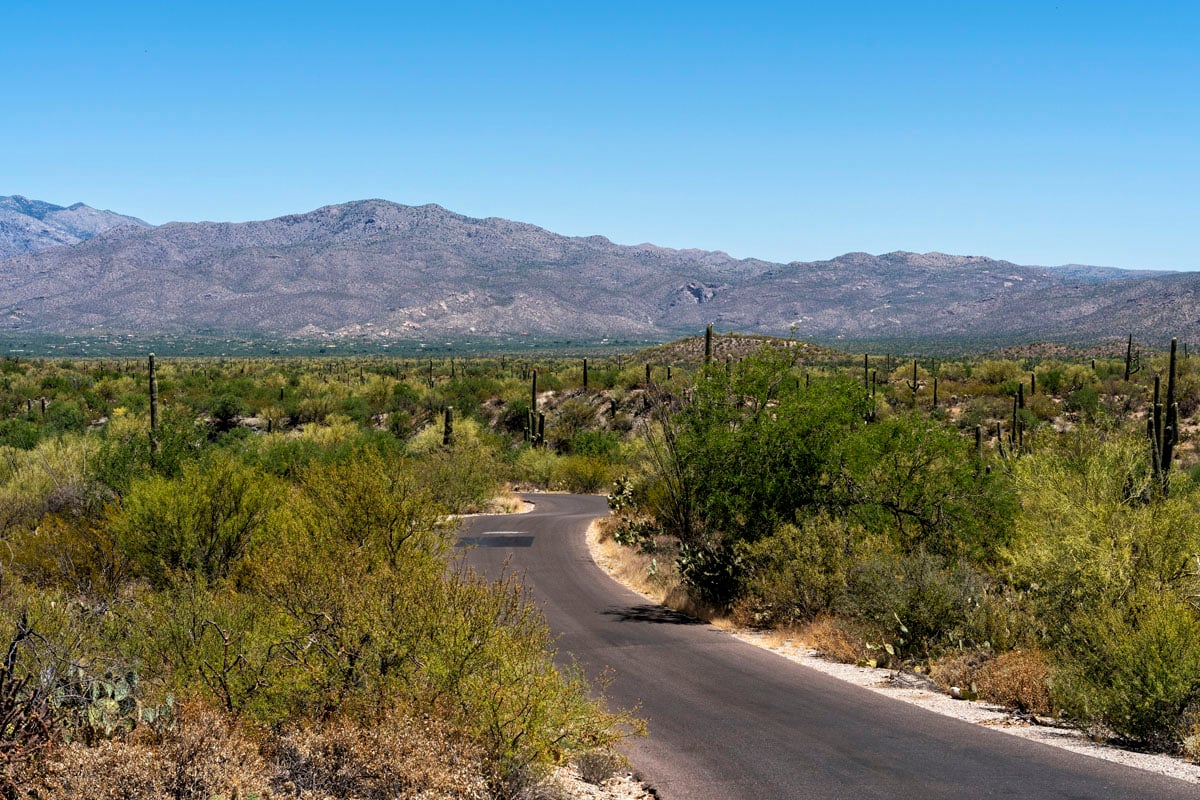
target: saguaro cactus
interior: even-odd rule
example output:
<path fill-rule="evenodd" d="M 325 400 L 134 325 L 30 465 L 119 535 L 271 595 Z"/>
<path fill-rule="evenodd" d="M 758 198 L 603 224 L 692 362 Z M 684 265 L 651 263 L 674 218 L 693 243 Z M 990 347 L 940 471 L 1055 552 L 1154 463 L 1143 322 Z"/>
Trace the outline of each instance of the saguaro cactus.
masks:
<path fill-rule="evenodd" d="M 1128 338 L 1125 361 L 1124 380 L 1129 381 L 1134 373 L 1135 374 L 1141 369 L 1140 360 L 1140 354 L 1134 351 L 1133 335 L 1131 333 Z"/>
<path fill-rule="evenodd" d="M 588 359 L 585 357 L 582 362 L 582 387 L 585 392 L 587 391 L 589 382 L 588 377 Z"/>
<path fill-rule="evenodd" d="M 1148 431 L 1151 447 L 1151 461 L 1164 493 L 1167 489 L 1167 483 L 1175 446 L 1178 441 L 1178 405 L 1175 399 L 1177 363 L 1177 340 L 1173 338 L 1171 342 L 1167 388 L 1165 404 L 1160 402 L 1160 393 L 1161 383 L 1160 376 L 1155 375 L 1153 413 L 1148 423 Z"/>
<path fill-rule="evenodd" d="M 704 352 L 704 363 L 707 367 L 711 362 L 713 357 L 713 327 L 711 323 L 706 326 Z"/>
<path fill-rule="evenodd" d="M 445 409 L 444 416 L 443 446 L 449 447 L 452 443 L 453 439 L 453 407 L 448 405 Z"/>
<path fill-rule="evenodd" d="M 915 359 L 913 362 L 913 373 L 911 381 L 906 381 L 906 385 L 910 388 L 913 396 L 912 399 L 913 407 L 915 408 L 917 399 L 917 395 L 919 387 L 918 368 L 918 363 Z"/>

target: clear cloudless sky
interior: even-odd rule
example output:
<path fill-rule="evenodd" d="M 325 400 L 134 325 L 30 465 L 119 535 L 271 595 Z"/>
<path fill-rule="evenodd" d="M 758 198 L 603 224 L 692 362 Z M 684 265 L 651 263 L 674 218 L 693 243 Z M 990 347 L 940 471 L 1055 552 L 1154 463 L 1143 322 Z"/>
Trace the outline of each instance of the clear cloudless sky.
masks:
<path fill-rule="evenodd" d="M 0 191 L 65 204 L 80 201 L 151 221 L 260 219 L 373 196 L 413 205 L 433 202 L 467 215 L 515 218 L 570 235 L 602 234 L 618 242 L 712 249 L 780 261 L 825 259 L 849 251 L 936 250 L 1048 265 L 1082 263 L 1141 268 L 1200 269 L 1200 3 L 1143 2 L 975 2 L 568 2 L 100 2 L 0 0 Z"/>

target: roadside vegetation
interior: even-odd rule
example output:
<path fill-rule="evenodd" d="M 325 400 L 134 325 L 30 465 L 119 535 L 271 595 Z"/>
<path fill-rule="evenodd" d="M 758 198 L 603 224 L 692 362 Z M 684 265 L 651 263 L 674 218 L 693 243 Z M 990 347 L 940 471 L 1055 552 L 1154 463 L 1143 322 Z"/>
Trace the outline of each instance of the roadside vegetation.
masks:
<path fill-rule="evenodd" d="M 593 359 L 168 359 L 151 374 L 146 360 L 2 360 L 0 372 L 0 798 L 35 784 L 42 797 L 391 797 L 515 797 L 555 763 L 600 763 L 637 720 L 608 710 L 577 669 L 554 662 L 553 639 L 514 576 L 488 583 L 455 562 L 452 515 L 514 505 L 512 487 L 609 493 L 614 514 L 605 527 L 642 579 L 687 608 L 757 627 L 796 630 L 830 657 L 922 671 L 947 687 L 1144 746 L 1200 756 L 1200 510 L 1193 417 L 1200 404 L 1200 370 L 1181 352 L 1171 382 L 1168 355 L 1127 348 L 1099 355 L 1015 353 L 984 359 L 901 361 L 889 356 L 850 356 L 803 342 L 728 336 L 683 341 L 637 354 Z"/>
<path fill-rule="evenodd" d="M 1192 424 L 1200 386 L 1189 358 L 1142 357 L 1129 345 L 1127 357 L 1068 362 L 1046 359 L 897 362 L 887 357 L 830 368 L 805 364 L 788 348 L 767 348 L 731 367 L 713 360 L 683 392 L 663 391 L 646 438 L 646 462 L 615 485 L 607 533 L 634 552 L 664 592 L 701 613 L 727 615 L 744 625 L 796 629 L 815 648 L 842 660 L 921 671 L 966 696 L 992 700 L 1032 715 L 1053 716 L 1136 745 L 1200 756 L 1200 505 Z"/>
<path fill-rule="evenodd" d="M 0 363 L 0 783 L 0 797 L 142 797 L 520 797 L 557 763 L 603 763 L 620 739 L 641 726 L 634 717 L 609 711 L 578 669 L 555 661 L 552 636 L 515 575 L 487 582 L 454 560 L 453 514 L 491 508 L 509 475 L 530 467 L 479 407 L 506 387 L 503 379 L 473 375 L 418 377 L 317 362 L 164 362 L 157 364 L 153 405 L 147 363 L 9 360 Z M 591 437 L 569 437 L 541 468 L 546 480 L 605 482 L 575 464 L 608 442 L 593 431 Z M 462 412 L 446 435 L 445 406 L 452 400 Z"/>

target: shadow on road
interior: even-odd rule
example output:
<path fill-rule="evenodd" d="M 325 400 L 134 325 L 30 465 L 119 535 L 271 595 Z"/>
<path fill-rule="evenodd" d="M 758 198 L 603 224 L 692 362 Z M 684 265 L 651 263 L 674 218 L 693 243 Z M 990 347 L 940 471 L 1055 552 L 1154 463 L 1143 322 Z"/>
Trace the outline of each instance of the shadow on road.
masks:
<path fill-rule="evenodd" d="M 605 611 L 604 615 L 613 617 L 623 622 L 641 622 L 661 624 L 690 625 L 704 624 L 701 621 L 664 607 L 650 604 L 639 605 L 621 608 L 611 608 Z"/>

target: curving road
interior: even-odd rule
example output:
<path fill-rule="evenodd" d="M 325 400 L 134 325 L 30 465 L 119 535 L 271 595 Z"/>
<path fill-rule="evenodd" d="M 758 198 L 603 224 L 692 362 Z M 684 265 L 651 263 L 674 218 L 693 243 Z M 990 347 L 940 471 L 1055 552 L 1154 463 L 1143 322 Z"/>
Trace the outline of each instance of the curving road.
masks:
<path fill-rule="evenodd" d="M 584 534 L 590 520 L 607 512 L 604 497 L 531 494 L 536 509 L 531 514 L 474 518 L 460 531 L 468 564 L 495 576 L 509 560 L 509 568 L 524 572 L 559 640 L 560 654 L 577 659 L 592 676 L 610 667 L 615 675 L 608 696 L 619 707 L 639 706 L 651 735 L 631 743 L 628 754 L 640 776 L 665 800 L 713 800 L 807 798 L 856 800 L 1014 798 L 1030 800 L 1198 800 L 1200 786 L 1072 753 L 954 720 L 853 687 L 652 604 L 608 578 L 590 559 Z"/>

